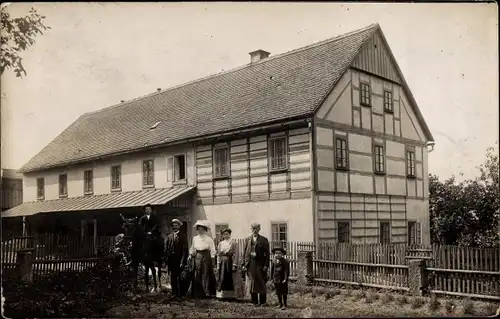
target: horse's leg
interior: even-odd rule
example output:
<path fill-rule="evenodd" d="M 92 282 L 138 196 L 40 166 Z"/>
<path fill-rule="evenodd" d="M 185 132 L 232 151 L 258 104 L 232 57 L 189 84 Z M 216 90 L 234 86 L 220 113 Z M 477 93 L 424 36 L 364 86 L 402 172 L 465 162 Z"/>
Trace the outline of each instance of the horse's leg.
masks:
<path fill-rule="evenodd" d="M 152 271 L 153 279 L 153 288 L 155 293 L 157 290 L 156 270 L 154 264 L 154 262 L 152 262 L 150 266 Z"/>
<path fill-rule="evenodd" d="M 158 263 L 158 284 L 161 289 L 161 277 L 162 269 L 161 271 L 162 265 L 162 258 L 161 256 L 158 260 L 157 265 Z"/>
<path fill-rule="evenodd" d="M 146 291 L 149 292 L 149 274 L 150 264 L 148 262 L 144 262 L 145 269 L 145 273 L 144 278 L 145 279 Z"/>

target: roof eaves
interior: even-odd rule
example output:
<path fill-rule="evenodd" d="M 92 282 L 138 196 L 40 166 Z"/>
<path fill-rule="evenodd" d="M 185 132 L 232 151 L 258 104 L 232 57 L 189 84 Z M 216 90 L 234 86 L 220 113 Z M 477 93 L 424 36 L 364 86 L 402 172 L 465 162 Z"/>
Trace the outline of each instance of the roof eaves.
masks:
<path fill-rule="evenodd" d="M 143 147 L 125 150 L 123 151 L 106 154 L 84 158 L 78 160 L 66 161 L 51 165 L 47 165 L 43 167 L 39 167 L 35 166 L 30 168 L 30 167 L 23 166 L 19 171 L 23 173 L 29 173 L 51 169 L 55 168 L 98 160 L 122 155 L 151 150 L 163 147 L 172 146 L 181 144 L 192 143 L 212 138 L 241 133 L 248 131 L 263 129 L 269 126 L 280 125 L 284 125 L 289 122 L 296 122 L 311 117 L 315 113 L 312 112 L 304 114 L 298 116 L 265 122 L 223 132 L 213 133 L 182 139 L 174 140 L 164 143 L 153 144 Z"/>

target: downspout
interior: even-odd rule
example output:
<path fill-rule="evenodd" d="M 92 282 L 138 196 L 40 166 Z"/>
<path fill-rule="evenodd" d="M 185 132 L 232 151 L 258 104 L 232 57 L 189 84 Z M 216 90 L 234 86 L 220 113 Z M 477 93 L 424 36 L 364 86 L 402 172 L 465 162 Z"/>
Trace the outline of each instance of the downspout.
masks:
<path fill-rule="evenodd" d="M 316 167 L 315 162 L 316 154 L 315 149 L 316 151 L 315 144 L 315 126 L 314 117 L 307 119 L 309 130 L 309 142 L 310 160 L 311 190 L 311 194 L 313 225 L 313 240 L 315 248 L 315 255 L 318 256 L 319 247 L 318 246 L 318 233 L 317 224 L 316 201 Z"/>

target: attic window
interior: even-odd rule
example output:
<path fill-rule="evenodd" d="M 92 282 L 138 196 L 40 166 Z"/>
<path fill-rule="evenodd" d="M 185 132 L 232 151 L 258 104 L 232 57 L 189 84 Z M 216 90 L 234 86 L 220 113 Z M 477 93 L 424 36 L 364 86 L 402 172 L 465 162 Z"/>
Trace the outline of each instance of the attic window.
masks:
<path fill-rule="evenodd" d="M 155 123 L 150 127 L 151 130 L 157 128 L 158 126 L 161 122 L 159 121 Z"/>

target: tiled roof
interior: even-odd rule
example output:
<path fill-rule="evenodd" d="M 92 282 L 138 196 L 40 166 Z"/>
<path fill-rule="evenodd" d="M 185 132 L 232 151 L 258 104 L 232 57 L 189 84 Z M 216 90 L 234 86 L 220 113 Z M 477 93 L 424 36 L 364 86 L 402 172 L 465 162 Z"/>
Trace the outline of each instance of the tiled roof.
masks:
<path fill-rule="evenodd" d="M 366 40 L 379 28 L 377 23 L 365 28 L 302 48 L 278 55 L 225 72 L 197 80 L 94 112 L 83 115 L 38 153 L 22 168 L 23 172 L 32 171 L 94 159 L 115 154 L 183 140 L 221 132 L 226 132 L 256 125 L 312 114 L 348 67 Z M 150 130 L 151 126 L 161 120 L 157 128 Z"/>

